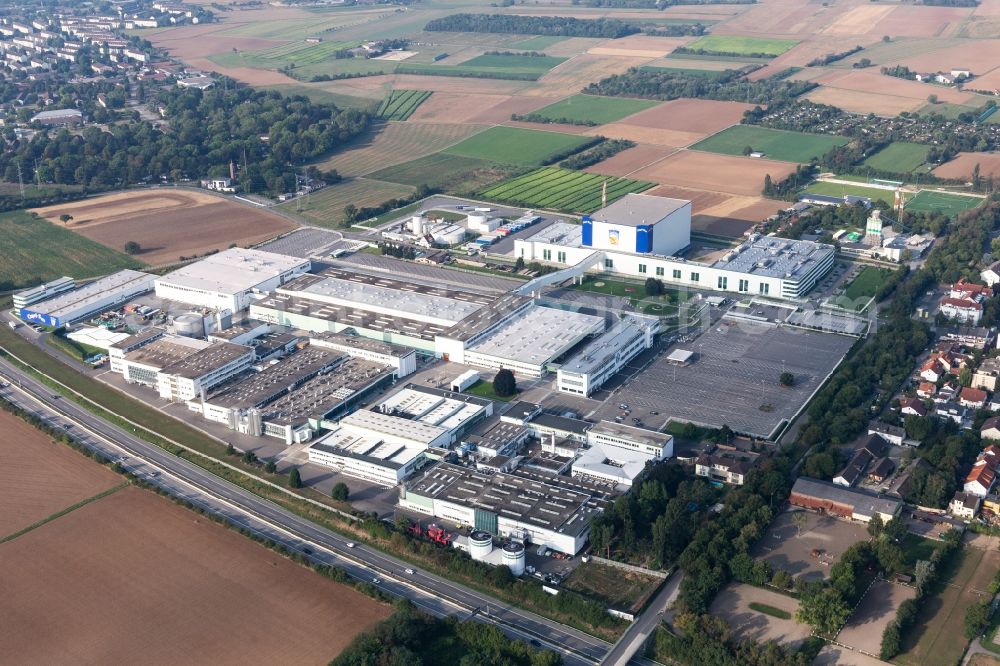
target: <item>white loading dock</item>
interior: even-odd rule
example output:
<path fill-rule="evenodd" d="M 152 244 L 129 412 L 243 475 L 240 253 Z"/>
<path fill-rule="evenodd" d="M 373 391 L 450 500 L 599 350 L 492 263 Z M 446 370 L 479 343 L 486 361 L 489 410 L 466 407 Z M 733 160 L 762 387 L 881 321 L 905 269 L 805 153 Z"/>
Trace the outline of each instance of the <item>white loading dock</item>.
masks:
<path fill-rule="evenodd" d="M 232 248 L 210 256 L 156 279 L 155 290 L 158 297 L 196 306 L 212 308 L 221 311 L 237 312 L 248 308 L 256 294 L 262 294 L 273 290 L 292 279 L 305 273 L 312 267 L 309 260 L 253 249 Z"/>

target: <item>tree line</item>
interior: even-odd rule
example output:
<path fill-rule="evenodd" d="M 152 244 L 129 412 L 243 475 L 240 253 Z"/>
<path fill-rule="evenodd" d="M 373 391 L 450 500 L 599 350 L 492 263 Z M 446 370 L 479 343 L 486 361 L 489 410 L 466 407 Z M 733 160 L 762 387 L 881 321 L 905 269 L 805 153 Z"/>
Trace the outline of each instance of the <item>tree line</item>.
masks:
<path fill-rule="evenodd" d="M 431 20 L 424 26 L 426 31 L 491 33 L 600 38 L 618 38 L 638 33 L 642 30 L 638 25 L 615 19 L 581 19 L 570 17 L 548 16 L 526 16 L 511 14 L 482 14 L 460 13 Z"/>
<path fill-rule="evenodd" d="M 815 88 L 816 84 L 804 81 L 789 81 L 771 77 L 757 81 L 746 80 L 744 70 L 727 70 L 715 78 L 711 78 L 652 68 L 631 68 L 624 73 L 614 75 L 588 85 L 582 92 L 596 95 L 634 97 L 668 100 L 684 97 L 731 101 L 740 101 L 758 104 L 771 104 L 784 100 L 790 100 Z"/>

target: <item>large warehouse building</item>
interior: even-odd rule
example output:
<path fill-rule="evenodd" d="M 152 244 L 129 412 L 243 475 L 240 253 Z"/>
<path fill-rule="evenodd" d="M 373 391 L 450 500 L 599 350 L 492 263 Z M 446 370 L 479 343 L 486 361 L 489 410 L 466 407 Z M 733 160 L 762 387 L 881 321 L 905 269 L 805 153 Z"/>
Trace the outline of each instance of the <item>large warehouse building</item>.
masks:
<path fill-rule="evenodd" d="M 292 279 L 307 272 L 312 267 L 309 260 L 253 249 L 232 248 L 210 256 L 156 279 L 155 290 L 158 297 L 194 306 L 210 308 L 225 312 L 237 312 L 249 307 L 255 296 L 273 290 Z"/>
<path fill-rule="evenodd" d="M 791 300 L 803 298 L 833 266 L 835 249 L 831 246 L 814 242 L 755 236 L 729 252 L 719 260 L 707 264 L 674 256 L 690 242 L 690 206 L 679 206 L 677 200 L 641 195 L 630 195 L 584 219 L 582 226 L 559 221 L 527 239 L 516 239 L 514 254 L 526 262 L 535 261 L 568 267 L 591 264 L 590 271 L 642 279 L 655 278 L 672 285 Z M 662 215 L 648 233 L 641 230 L 647 225 L 635 221 L 654 219 Z M 663 201 L 651 203 L 650 199 Z"/>
<path fill-rule="evenodd" d="M 155 276 L 147 273 L 126 269 L 89 283 L 77 289 L 65 290 L 65 283 L 60 282 L 56 296 L 32 303 L 19 309 L 19 317 L 25 321 L 55 328 L 81 320 L 126 302 L 134 297 L 153 290 Z"/>
<path fill-rule="evenodd" d="M 654 335 L 659 330 L 659 319 L 650 317 L 628 316 L 617 322 L 604 333 L 592 341 L 581 351 L 561 364 L 557 371 L 557 389 L 562 392 L 587 396 L 601 388 L 606 381 L 616 374 L 630 361 L 642 352 L 652 347 Z"/>

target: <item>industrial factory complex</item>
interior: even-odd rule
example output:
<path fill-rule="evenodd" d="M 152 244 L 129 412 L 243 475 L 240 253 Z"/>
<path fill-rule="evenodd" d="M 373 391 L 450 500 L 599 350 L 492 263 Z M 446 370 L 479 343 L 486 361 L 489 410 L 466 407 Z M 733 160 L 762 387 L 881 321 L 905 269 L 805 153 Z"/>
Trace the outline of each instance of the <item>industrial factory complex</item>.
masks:
<path fill-rule="evenodd" d="M 634 485 L 649 468 L 674 457 L 674 440 L 663 428 L 676 414 L 661 412 L 635 388 L 648 377 L 667 382 L 667 368 L 716 373 L 711 346 L 660 353 L 661 330 L 677 328 L 667 315 L 546 296 L 547 288 L 575 283 L 587 272 L 640 284 L 650 276 L 664 283 L 738 295 L 749 312 L 754 298 L 779 304 L 800 299 L 833 264 L 834 249 L 818 243 L 755 236 L 706 264 L 683 258 L 691 243 L 691 202 L 629 194 L 576 224 L 562 218 L 522 233 L 543 219 L 530 211 L 515 212 L 507 221 L 479 207 L 465 221 L 429 222 L 421 213 L 391 227 L 386 240 L 422 247 L 452 243 L 464 257 L 467 234 L 519 233 L 508 245 L 509 257 L 548 266 L 523 282 L 385 257 L 293 256 L 267 250 L 234 248 L 213 254 L 161 276 L 127 270 L 81 285 L 66 277 L 14 295 L 15 314 L 33 327 L 56 329 L 103 346 L 104 380 L 218 436 L 287 452 L 288 460 L 381 488 L 399 487 L 399 509 L 470 527 L 476 532 L 455 542 L 478 558 L 524 571 L 524 546 L 539 545 L 573 556 L 587 543 L 591 516 Z M 527 398 L 511 402 L 500 401 L 489 385 L 499 370 L 510 370 Z M 502 537 L 506 545 L 494 551 L 491 537 Z M 777 352 L 783 368 L 795 355 Z M 684 395 L 683 386 L 655 396 Z M 759 327 L 768 317 L 753 315 Z M 701 422 L 694 412 L 683 420 Z"/>

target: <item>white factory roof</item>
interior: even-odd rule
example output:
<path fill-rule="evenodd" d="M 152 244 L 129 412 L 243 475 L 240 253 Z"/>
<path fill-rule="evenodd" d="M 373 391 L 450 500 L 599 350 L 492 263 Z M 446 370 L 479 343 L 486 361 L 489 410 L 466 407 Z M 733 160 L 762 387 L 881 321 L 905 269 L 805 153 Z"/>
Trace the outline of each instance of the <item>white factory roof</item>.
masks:
<path fill-rule="evenodd" d="M 461 399 L 464 394 L 449 394 L 459 396 L 454 398 L 440 392 L 432 393 L 408 387 L 390 396 L 379 404 L 379 408 L 386 413 L 405 416 L 412 423 L 416 422 L 432 425 L 449 430 L 455 429 L 482 412 L 484 407 L 480 400 Z"/>
<path fill-rule="evenodd" d="M 714 268 L 770 277 L 790 279 L 807 272 L 828 255 L 833 253 L 834 249 L 830 246 L 809 241 L 793 240 L 768 236 L 749 240 L 726 254 L 722 259 L 711 265 Z"/>
<path fill-rule="evenodd" d="M 76 342 L 107 350 L 111 345 L 131 337 L 130 333 L 114 332 L 102 327 L 84 327 L 66 334 L 66 337 Z"/>
<path fill-rule="evenodd" d="M 362 309 L 383 311 L 430 323 L 455 324 L 483 307 L 482 303 L 422 292 L 416 288 L 406 289 L 406 284 L 385 286 L 358 281 L 329 277 L 299 290 L 298 294 L 307 294 L 317 300 L 333 304 L 358 307 Z"/>
<path fill-rule="evenodd" d="M 593 220 L 611 223 L 623 226 L 634 226 L 655 224 L 678 210 L 691 205 L 691 201 L 650 195 L 632 193 L 626 195 L 610 205 L 595 212 L 591 216 Z"/>
<path fill-rule="evenodd" d="M 308 269 L 310 261 L 298 258 L 254 249 L 231 248 L 200 260 L 170 273 L 157 280 L 158 284 L 174 285 L 194 290 L 227 294 L 234 294 L 248 290 L 261 283 L 279 276 L 288 271 L 301 267 Z"/>
<path fill-rule="evenodd" d="M 643 471 L 647 462 L 654 459 L 652 455 L 636 450 L 596 443 L 585 450 L 572 464 L 574 474 L 581 474 L 613 479 L 628 486 Z"/>
<path fill-rule="evenodd" d="M 390 443 L 377 436 L 361 434 L 348 428 L 337 428 L 309 447 L 319 451 L 366 461 L 395 469 L 401 468 L 425 451 L 425 446 L 412 443 Z"/>
<path fill-rule="evenodd" d="M 54 110 L 48 110 L 37 113 L 32 118 L 32 120 L 46 120 L 69 117 L 82 117 L 82 111 L 75 109 L 58 109 Z"/>
<path fill-rule="evenodd" d="M 360 432 L 388 437 L 396 441 L 409 442 L 428 446 L 436 439 L 446 432 L 445 428 L 400 417 L 369 410 L 359 410 L 344 417 L 340 422 L 340 426 Z"/>
<path fill-rule="evenodd" d="M 616 323 L 604 333 L 592 341 L 580 352 L 563 363 L 560 369 L 565 372 L 584 374 L 589 374 L 611 362 L 616 354 L 639 336 L 643 335 L 646 328 L 651 328 L 655 330 L 658 324 L 652 320 L 645 322 L 635 317 L 626 317 Z"/>
<path fill-rule="evenodd" d="M 526 241 L 565 246 L 570 247 L 582 247 L 582 225 L 565 222 L 556 222 L 526 239 Z"/>
<path fill-rule="evenodd" d="M 131 290 L 141 281 L 154 279 L 153 275 L 135 270 L 125 269 L 90 283 L 77 289 L 59 294 L 49 299 L 30 305 L 29 309 L 33 311 L 47 314 L 54 317 L 64 317 L 105 299 L 114 292 Z"/>
<path fill-rule="evenodd" d="M 468 351 L 527 364 L 541 365 L 563 353 L 586 336 L 603 331 L 605 323 L 602 317 L 545 307 L 535 306 L 519 317 L 509 320 Z"/>

